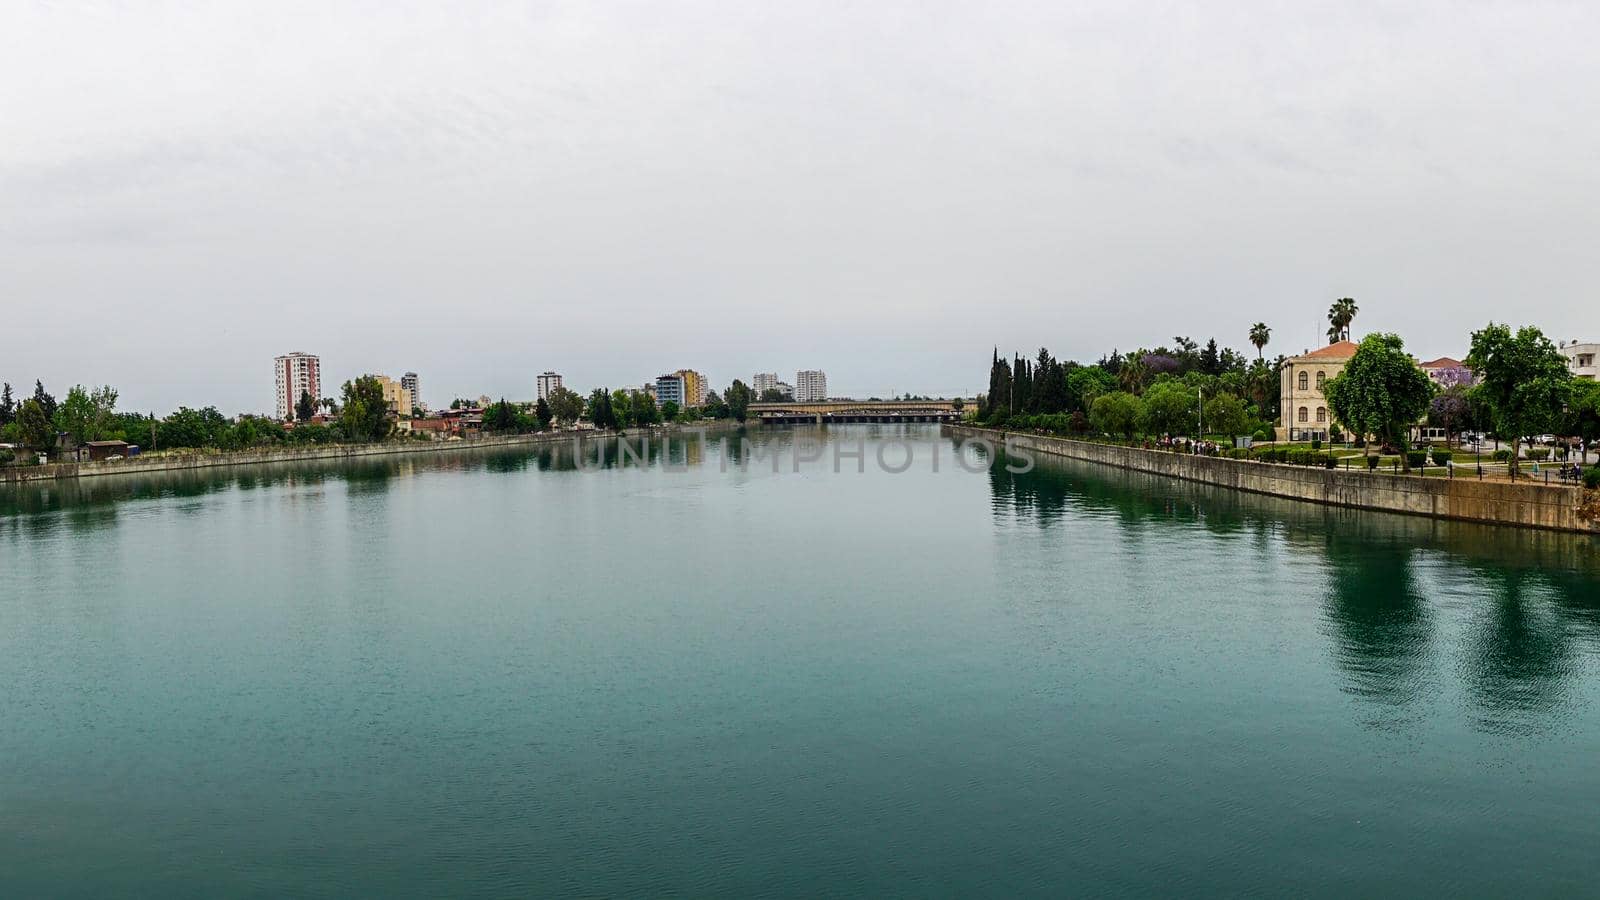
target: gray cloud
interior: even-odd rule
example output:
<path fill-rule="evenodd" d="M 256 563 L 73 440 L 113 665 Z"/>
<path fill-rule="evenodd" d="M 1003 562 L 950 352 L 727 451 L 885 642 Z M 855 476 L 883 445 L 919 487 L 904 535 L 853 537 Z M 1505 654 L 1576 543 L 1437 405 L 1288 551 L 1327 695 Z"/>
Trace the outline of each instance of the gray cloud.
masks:
<path fill-rule="evenodd" d="M 1362 302 L 1357 329 L 1399 330 L 1422 356 L 1462 352 L 1469 331 L 1491 317 L 1533 320 L 1558 337 L 1592 337 L 1597 146 L 1600 15 L 1590 4 L 858 4 L 752 5 L 670 2 L 399 4 L 8 4 L 0 15 L 0 298 L 8 323 L 0 379 L 116 383 L 131 407 L 213 403 L 233 412 L 270 404 L 270 357 L 289 348 L 320 351 L 332 380 L 370 371 L 420 370 L 436 403 L 453 393 L 529 395 L 536 372 L 557 367 L 580 385 L 638 383 L 662 370 L 694 365 L 720 384 L 759 370 L 825 367 L 838 391 L 975 391 L 991 346 L 1089 357 L 1185 333 L 1242 346 L 1251 321 L 1273 323 L 1283 352 L 1314 344 L 1328 300 L 1350 294 Z"/>

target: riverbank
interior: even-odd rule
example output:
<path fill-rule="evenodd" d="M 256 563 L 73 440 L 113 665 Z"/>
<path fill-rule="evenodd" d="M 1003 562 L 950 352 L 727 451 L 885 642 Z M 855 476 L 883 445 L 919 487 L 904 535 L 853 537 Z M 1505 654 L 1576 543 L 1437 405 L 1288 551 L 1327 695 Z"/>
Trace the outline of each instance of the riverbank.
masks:
<path fill-rule="evenodd" d="M 945 425 L 942 432 L 953 437 L 983 439 L 1003 447 L 1063 457 L 1243 491 L 1323 504 L 1456 520 L 1600 535 L 1600 520 L 1584 516 L 1600 499 L 1580 486 L 1555 486 L 1345 471 L 1186 454 L 957 425 Z"/>
<path fill-rule="evenodd" d="M 431 454 L 569 442 L 575 437 L 589 438 L 600 434 L 596 432 L 558 431 L 454 441 L 392 441 L 370 444 L 347 444 L 289 448 L 276 447 L 242 451 L 206 451 L 138 456 L 129 459 L 0 468 L 0 483 L 21 483 L 248 465 L 351 460 L 370 457 L 412 454 Z M 678 434 L 693 429 L 721 430 L 738 426 L 731 420 L 653 430 L 652 433 Z M 621 433 L 633 435 L 640 433 L 636 428 Z"/>

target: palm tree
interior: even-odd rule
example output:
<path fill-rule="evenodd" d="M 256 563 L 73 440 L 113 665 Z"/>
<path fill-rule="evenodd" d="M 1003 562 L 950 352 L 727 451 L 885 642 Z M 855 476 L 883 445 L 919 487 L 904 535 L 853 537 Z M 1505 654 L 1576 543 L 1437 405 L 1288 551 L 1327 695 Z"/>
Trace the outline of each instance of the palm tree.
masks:
<path fill-rule="evenodd" d="M 1336 300 L 1329 308 L 1328 316 L 1331 326 L 1329 330 L 1329 338 L 1331 344 L 1341 340 L 1348 340 L 1350 336 L 1350 326 L 1354 317 L 1358 311 L 1358 307 L 1353 298 L 1346 297 Z"/>
<path fill-rule="evenodd" d="M 1262 353 L 1264 346 L 1270 341 L 1271 329 L 1264 323 L 1258 322 L 1252 326 L 1249 332 L 1249 341 L 1258 349 L 1258 360 L 1264 360 Z"/>

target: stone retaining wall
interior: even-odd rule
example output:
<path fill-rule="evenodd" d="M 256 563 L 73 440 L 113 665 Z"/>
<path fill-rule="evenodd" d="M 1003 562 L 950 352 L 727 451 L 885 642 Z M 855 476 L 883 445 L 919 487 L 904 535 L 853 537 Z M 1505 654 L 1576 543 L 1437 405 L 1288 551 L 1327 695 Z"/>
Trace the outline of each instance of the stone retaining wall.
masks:
<path fill-rule="evenodd" d="M 1478 522 L 1598 534 L 1600 522 L 1582 519 L 1577 512 L 1587 493 L 1580 487 L 1479 481 L 1473 478 L 1440 478 L 1327 469 L 1215 457 L 1208 457 L 961 426 L 945 426 L 945 433 L 957 437 L 980 438 L 1005 446 L 1234 489 L 1331 505 Z"/>

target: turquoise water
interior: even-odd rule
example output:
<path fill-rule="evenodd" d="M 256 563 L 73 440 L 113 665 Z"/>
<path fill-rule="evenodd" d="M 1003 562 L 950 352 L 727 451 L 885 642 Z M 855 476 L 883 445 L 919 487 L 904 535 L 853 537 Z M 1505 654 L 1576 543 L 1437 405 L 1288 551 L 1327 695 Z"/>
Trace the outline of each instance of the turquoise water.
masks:
<path fill-rule="evenodd" d="M 0 896 L 1017 895 L 1591 894 L 1600 790 L 1600 562 L 1591 539 L 1327 509 L 1055 460 L 1018 475 L 973 447 L 960 452 L 931 428 L 847 427 L 750 435 L 780 460 L 688 444 L 583 471 L 566 448 L 93 480 L 0 492 Z M 865 460 L 844 459 L 792 462 L 818 435 Z"/>

